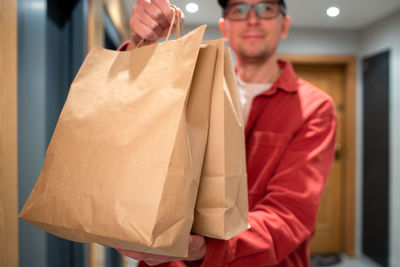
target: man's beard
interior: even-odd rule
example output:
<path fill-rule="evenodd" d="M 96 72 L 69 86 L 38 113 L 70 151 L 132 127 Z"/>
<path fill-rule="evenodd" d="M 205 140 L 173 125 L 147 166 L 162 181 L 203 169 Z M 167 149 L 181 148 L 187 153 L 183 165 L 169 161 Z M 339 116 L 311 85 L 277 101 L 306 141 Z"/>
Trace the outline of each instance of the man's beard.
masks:
<path fill-rule="evenodd" d="M 267 60 L 271 55 L 270 51 L 266 48 L 265 47 L 260 49 L 257 51 L 247 51 L 250 50 L 243 47 L 239 47 L 238 54 L 242 60 L 250 62 L 263 62 Z"/>

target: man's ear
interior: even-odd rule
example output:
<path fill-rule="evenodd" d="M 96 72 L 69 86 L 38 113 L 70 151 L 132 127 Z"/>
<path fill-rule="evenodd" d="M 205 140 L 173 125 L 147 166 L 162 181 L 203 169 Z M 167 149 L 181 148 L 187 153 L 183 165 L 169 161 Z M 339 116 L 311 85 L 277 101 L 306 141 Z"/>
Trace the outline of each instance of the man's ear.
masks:
<path fill-rule="evenodd" d="M 220 18 L 219 21 L 219 26 L 221 34 L 224 38 L 226 42 L 228 42 L 227 33 L 226 26 L 226 22 L 224 18 Z"/>
<path fill-rule="evenodd" d="M 291 21 L 291 17 L 287 15 L 284 17 L 284 21 L 282 25 L 281 40 L 285 40 L 287 37 L 289 33 L 290 29 Z"/>

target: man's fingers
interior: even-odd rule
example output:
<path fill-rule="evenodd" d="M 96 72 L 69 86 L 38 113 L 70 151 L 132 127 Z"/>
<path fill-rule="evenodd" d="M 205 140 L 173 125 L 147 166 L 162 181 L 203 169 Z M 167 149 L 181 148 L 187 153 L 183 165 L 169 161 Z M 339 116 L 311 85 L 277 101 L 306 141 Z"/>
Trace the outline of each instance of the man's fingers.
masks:
<path fill-rule="evenodd" d="M 144 260 L 145 263 L 150 266 L 154 266 L 162 264 L 167 262 L 169 261 L 164 261 L 148 260 Z"/>
<path fill-rule="evenodd" d="M 191 235 L 190 238 L 189 244 L 189 248 L 192 250 L 197 250 L 203 247 L 205 243 L 205 240 L 203 236 L 195 235 Z"/>
<path fill-rule="evenodd" d="M 132 258 L 138 260 L 143 260 L 143 255 L 140 253 L 133 251 L 126 250 L 117 248 L 115 249 L 121 254 L 130 258 Z"/>
<path fill-rule="evenodd" d="M 132 17 L 130 20 L 130 28 L 132 44 L 134 44 L 134 47 L 143 39 L 154 42 L 167 35 L 170 25 L 174 15 L 174 11 L 170 9 L 170 4 L 169 0 L 137 0 L 136 5 L 132 9 Z M 176 8 L 178 15 L 183 23 L 184 16 L 182 10 L 178 8 Z M 171 26 L 176 26 L 177 23 L 175 19 L 174 25 Z"/>
<path fill-rule="evenodd" d="M 155 28 L 151 28 L 151 26 L 148 26 L 148 23 L 142 21 L 142 18 L 138 18 L 134 20 L 133 19 L 131 27 L 132 29 L 131 34 L 134 38 L 135 34 L 141 37 L 137 39 L 143 39 L 152 41 L 156 41 L 160 38 L 159 36 L 161 33 L 161 28 L 157 26 L 152 26 Z"/>
<path fill-rule="evenodd" d="M 185 258 L 173 257 L 161 255 L 157 255 L 146 253 L 127 250 L 121 249 L 116 249 L 119 253 L 125 256 L 141 261 L 145 261 L 148 265 L 152 266 L 168 262 L 179 260 L 198 260 L 204 258 L 206 251 L 206 242 L 204 236 L 195 235 L 191 235 L 189 242 L 189 257 Z"/>
<path fill-rule="evenodd" d="M 132 8 L 132 16 L 130 20 L 130 27 L 131 37 L 132 41 L 136 44 L 142 39 L 148 40 L 154 42 L 161 38 L 163 33 L 169 26 L 169 19 L 165 16 L 164 11 L 159 8 L 160 3 L 169 5 L 169 0 L 158 0 L 156 5 L 153 0 L 137 0 L 137 4 Z"/>
<path fill-rule="evenodd" d="M 153 3 L 161 10 L 168 22 L 168 24 L 170 24 L 172 20 L 173 16 L 173 12 L 170 8 L 170 4 L 169 0 L 151 0 L 152 4 Z"/>
<path fill-rule="evenodd" d="M 159 24 L 162 29 L 168 27 L 170 23 L 169 22 L 167 18 L 161 9 L 154 3 L 145 1 L 143 7 L 144 12 L 155 21 Z"/>
<path fill-rule="evenodd" d="M 128 250 L 122 249 L 117 248 L 116 250 L 121 254 L 128 257 L 138 260 L 145 260 L 150 258 L 152 258 L 150 257 L 155 255 L 140 252 Z"/>
<path fill-rule="evenodd" d="M 119 253 L 123 255 L 137 260 L 150 261 L 154 262 L 158 262 L 162 263 L 163 262 L 167 262 L 175 260 L 178 260 L 175 258 L 173 258 L 169 256 L 152 254 L 148 253 L 134 251 L 116 248 L 116 249 Z"/>

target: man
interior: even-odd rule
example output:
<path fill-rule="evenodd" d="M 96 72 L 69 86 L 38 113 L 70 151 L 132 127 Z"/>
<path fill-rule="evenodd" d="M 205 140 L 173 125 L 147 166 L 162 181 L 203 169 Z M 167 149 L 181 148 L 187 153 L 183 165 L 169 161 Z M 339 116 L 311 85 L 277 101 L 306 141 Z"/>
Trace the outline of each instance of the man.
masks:
<path fill-rule="evenodd" d="M 286 8 L 284 0 L 261 1 L 257 0 L 218 0 L 224 11 L 224 17 L 219 20 L 220 31 L 235 53 L 237 63 L 236 72 L 246 125 L 245 129 L 249 200 L 249 219 L 250 229 L 227 241 L 191 235 L 189 257 L 184 262 L 178 261 L 167 263 L 178 259 L 123 250 L 118 250 L 123 254 L 143 261 L 140 266 L 163 264 L 162 266 L 259 266 L 300 267 L 309 265 L 309 244 L 314 232 L 318 208 L 324 187 L 333 162 L 336 121 L 332 100 L 328 95 L 312 85 L 296 77 L 291 64 L 277 59 L 277 49 L 279 42 L 287 37 L 290 26 L 290 17 L 286 15 Z M 154 42 L 164 35 L 172 16 L 168 0 L 138 0 L 133 10 L 130 24 L 132 39 L 123 48 L 133 49 L 142 38 Z"/>

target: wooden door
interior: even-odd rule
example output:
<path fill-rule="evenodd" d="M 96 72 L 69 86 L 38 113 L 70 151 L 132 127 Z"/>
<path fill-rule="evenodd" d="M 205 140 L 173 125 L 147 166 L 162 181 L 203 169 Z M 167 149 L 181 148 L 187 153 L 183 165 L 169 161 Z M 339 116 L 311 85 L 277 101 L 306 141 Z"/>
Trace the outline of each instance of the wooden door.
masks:
<path fill-rule="evenodd" d="M 16 0 L 0 0 L 0 266 L 18 266 L 18 238 L 17 201 L 17 40 L 17 19 Z"/>
<path fill-rule="evenodd" d="M 344 103 L 345 74 L 345 70 L 344 66 L 338 65 L 314 64 L 294 64 L 295 70 L 298 76 L 314 84 L 329 94 L 335 103 L 338 123 L 336 142 L 336 152 L 334 164 L 324 193 L 319 211 L 315 235 L 311 245 L 311 252 L 316 253 L 339 252 L 343 251 L 343 242 L 344 228 L 343 224 L 344 208 L 344 170 L 343 143 L 344 139 L 343 136 L 345 112 L 344 108 L 345 102 Z"/>

